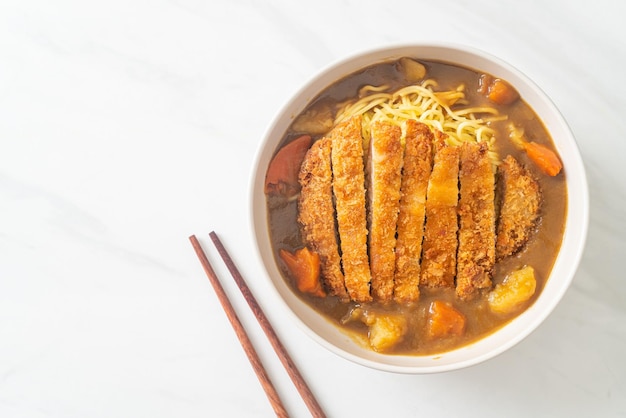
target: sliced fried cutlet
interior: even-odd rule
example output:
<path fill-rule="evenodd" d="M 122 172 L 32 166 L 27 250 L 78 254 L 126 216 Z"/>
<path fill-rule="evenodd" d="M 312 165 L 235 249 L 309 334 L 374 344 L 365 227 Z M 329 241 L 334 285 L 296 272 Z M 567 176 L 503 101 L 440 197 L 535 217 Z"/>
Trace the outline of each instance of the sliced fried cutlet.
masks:
<path fill-rule="evenodd" d="M 396 229 L 399 208 L 401 176 L 403 157 L 403 151 L 401 141 L 401 128 L 388 122 L 374 122 L 371 127 L 370 150 L 368 154 L 368 179 L 369 247 L 370 265 L 372 278 L 371 283 L 372 296 L 377 300 L 388 301 L 393 298 L 395 261 Z"/>
<path fill-rule="evenodd" d="M 458 195 L 459 147 L 445 145 L 445 134 L 435 131 L 435 139 L 436 151 L 434 156 L 433 167 L 427 189 L 426 214 L 420 284 L 427 287 L 454 287 L 454 280 L 456 272 L 456 259 L 458 223 L 457 212 Z"/>
<path fill-rule="evenodd" d="M 370 293 L 371 274 L 367 250 L 367 234 L 365 196 L 365 182 L 361 128 L 361 116 L 356 116 L 339 124 L 331 131 L 332 149 L 331 155 L 333 175 L 333 190 L 335 197 L 336 216 L 339 234 L 345 285 L 351 299 L 358 302 L 365 302 L 373 300 Z"/>
<path fill-rule="evenodd" d="M 476 296 L 480 289 L 486 289 L 491 287 L 491 275 L 495 262 L 495 177 L 488 154 L 488 148 L 486 143 L 465 143 L 461 146 L 459 179 L 460 189 L 459 212 L 459 226 L 457 260 L 456 295 L 463 300 L 469 300 Z"/>
<path fill-rule="evenodd" d="M 527 242 L 533 231 L 539 217 L 541 202 L 541 196 L 539 184 L 523 166 L 513 157 L 509 155 L 504 160 L 498 169 L 498 186 L 501 202 L 499 218 L 497 223 L 496 256 L 498 260 L 518 252 Z"/>
<path fill-rule="evenodd" d="M 343 301 L 348 299 L 340 264 L 340 259 L 335 222 L 335 211 L 333 203 L 331 159 L 331 139 L 323 138 L 314 143 L 308 151 L 301 166 L 299 174 L 299 181 L 301 188 L 298 204 L 298 217 L 304 242 L 320 256 L 322 277 L 325 287 L 329 294 L 339 296 Z"/>
<path fill-rule="evenodd" d="M 433 134 L 427 125 L 409 119 L 406 123 L 404 158 L 401 183 L 401 193 L 397 226 L 397 232 L 394 291 L 394 299 L 400 303 L 412 302 L 419 299 L 420 261 L 424 228 L 426 192 L 432 167 L 432 148 Z"/>

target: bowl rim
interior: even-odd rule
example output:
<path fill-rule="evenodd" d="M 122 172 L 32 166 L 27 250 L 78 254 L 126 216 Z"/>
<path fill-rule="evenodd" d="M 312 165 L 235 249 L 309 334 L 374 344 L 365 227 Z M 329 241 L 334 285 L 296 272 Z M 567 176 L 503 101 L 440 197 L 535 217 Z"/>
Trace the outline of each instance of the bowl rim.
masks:
<path fill-rule="evenodd" d="M 589 192 L 584 164 L 575 138 L 565 119 L 554 103 L 536 83 L 516 68 L 498 57 L 477 48 L 455 43 L 422 43 L 416 42 L 377 47 L 356 52 L 334 61 L 323 67 L 298 88 L 275 114 L 256 150 L 249 180 L 249 223 L 254 236 L 255 253 L 274 294 L 290 317 L 305 334 L 330 351 L 350 361 L 373 369 L 404 374 L 421 374 L 445 372 L 473 366 L 495 357 L 508 350 L 529 336 L 554 310 L 571 284 L 584 252 L 589 225 Z M 298 314 L 284 296 L 285 289 L 272 278 L 278 272 L 278 280 L 284 281 L 276 265 L 270 246 L 263 184 L 266 166 L 285 132 L 287 120 L 291 121 L 320 91 L 331 83 L 365 66 L 410 55 L 427 60 L 433 59 L 433 53 L 437 56 L 451 54 L 461 57 L 462 64 L 452 59 L 439 59 L 481 71 L 480 66 L 485 64 L 503 71 L 508 76 L 498 75 L 512 83 L 526 102 L 532 95 L 533 108 L 546 127 L 559 151 L 566 149 L 568 158 L 563 161 L 567 180 L 567 211 L 561 247 L 544 288 L 535 302 L 525 311 L 498 330 L 468 345 L 436 355 L 416 356 L 405 356 L 378 354 L 360 347 L 321 315 L 313 311 L 290 290 L 302 310 Z M 316 331 L 304 320 L 316 316 L 313 320 L 327 322 L 336 332 L 324 325 L 324 329 L 332 335 L 333 342 Z M 267 146 L 281 129 L 280 135 L 271 147 Z M 518 324 L 519 332 L 505 332 L 513 329 L 513 324 Z M 492 343 L 490 348 L 483 348 L 486 340 Z M 549 280 L 558 273 L 560 280 Z M 546 117 L 550 116 L 550 127 L 546 123 Z M 555 139 L 554 131 L 562 135 Z"/>

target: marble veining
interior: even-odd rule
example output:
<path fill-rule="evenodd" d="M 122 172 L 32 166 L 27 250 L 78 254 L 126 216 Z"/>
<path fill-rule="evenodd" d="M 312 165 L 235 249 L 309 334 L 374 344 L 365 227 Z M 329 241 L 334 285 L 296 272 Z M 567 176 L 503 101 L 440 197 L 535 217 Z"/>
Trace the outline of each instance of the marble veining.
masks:
<path fill-rule="evenodd" d="M 0 3 L 0 417 L 269 417 L 274 414 L 190 247 L 187 237 L 196 233 L 210 250 L 208 231 L 216 230 L 235 258 L 276 329 L 329 416 L 626 417 L 626 289 L 621 261 L 626 249 L 625 113 L 626 3 L 609 0 L 584 1 L 376 1 L 256 2 L 248 1 L 208 2 L 196 0 L 83 2 L 32 0 Z M 504 59 L 532 78 L 551 97 L 575 133 L 588 173 L 591 205 L 588 245 L 571 287 L 548 320 L 517 346 L 487 363 L 457 372 L 425 376 L 397 375 L 370 370 L 338 358 L 307 337 L 295 325 L 260 274 L 248 221 L 249 175 L 258 144 L 277 111 L 301 85 L 322 68 L 343 57 L 372 47 L 411 42 L 459 43 L 479 48 Z M 308 412 L 232 283 L 223 283 L 292 416 L 308 416 Z M 209 252 L 219 274 L 229 279 L 214 250 Z"/>

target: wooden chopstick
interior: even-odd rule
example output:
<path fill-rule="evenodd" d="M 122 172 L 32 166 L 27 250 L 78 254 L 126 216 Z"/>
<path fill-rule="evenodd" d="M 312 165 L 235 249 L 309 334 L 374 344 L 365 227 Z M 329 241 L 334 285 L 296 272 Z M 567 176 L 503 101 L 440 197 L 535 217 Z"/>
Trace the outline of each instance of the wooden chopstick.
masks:
<path fill-rule="evenodd" d="M 289 416 L 259 357 L 246 333 L 244 328 L 237 315 L 208 259 L 195 235 L 188 237 L 204 269 L 231 324 L 258 378 L 277 416 L 286 418 Z"/>
<path fill-rule="evenodd" d="M 322 418 L 326 416 L 292 359 L 276 334 L 267 318 L 231 258 L 215 232 L 214 231 L 209 234 L 220 255 L 224 261 L 232 276 L 262 328 L 280 360 L 313 417 Z"/>

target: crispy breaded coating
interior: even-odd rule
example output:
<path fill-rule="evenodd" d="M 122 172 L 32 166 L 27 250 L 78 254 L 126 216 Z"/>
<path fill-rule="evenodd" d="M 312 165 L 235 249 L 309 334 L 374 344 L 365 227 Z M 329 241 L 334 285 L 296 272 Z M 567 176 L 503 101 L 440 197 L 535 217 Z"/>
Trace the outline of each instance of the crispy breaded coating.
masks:
<path fill-rule="evenodd" d="M 496 250 L 496 256 L 498 260 L 518 252 L 526 243 L 532 234 L 538 219 L 541 203 L 541 196 L 539 184 L 523 166 L 513 157 L 509 155 L 504 160 L 498 169 L 499 178 L 498 182 L 499 191 L 502 199 L 497 227 Z"/>
<path fill-rule="evenodd" d="M 372 275 L 371 288 L 372 295 L 376 300 L 387 301 L 392 300 L 394 288 L 395 250 L 396 244 L 396 228 L 399 208 L 401 175 L 403 156 L 403 151 L 401 141 L 402 132 L 400 127 L 387 122 L 374 122 L 371 127 L 370 150 L 368 154 L 368 191 L 369 235 L 370 266 Z"/>
<path fill-rule="evenodd" d="M 433 135 L 428 125 L 409 119 L 406 123 L 404 159 L 401 183 L 401 193 L 397 226 L 396 258 L 395 263 L 394 299 L 400 304 L 419 300 L 420 261 L 424 228 L 426 192 L 432 167 L 432 147 Z"/>
<path fill-rule="evenodd" d="M 301 226 L 302 237 L 306 245 L 319 255 L 321 263 L 321 273 L 324 285 L 329 294 L 337 296 L 343 300 L 347 300 L 348 296 L 344 282 L 344 277 L 341 271 L 339 249 L 335 224 L 335 212 L 333 204 L 331 160 L 331 139 L 323 138 L 314 143 L 308 151 L 305 157 L 299 173 L 299 182 L 302 187 L 298 201 L 298 220 Z"/>
<path fill-rule="evenodd" d="M 342 263 L 346 288 L 351 299 L 358 302 L 364 302 L 371 301 L 370 289 L 371 275 L 367 247 L 367 236 L 365 194 L 365 182 L 361 128 L 361 116 L 356 116 L 338 125 L 329 134 L 332 140 L 332 150 L 331 155 L 333 175 L 333 189 L 335 197 L 336 214 L 342 255 Z"/>
<path fill-rule="evenodd" d="M 456 295 L 463 300 L 469 300 L 476 296 L 480 289 L 487 289 L 491 287 L 491 275 L 495 262 L 495 177 L 488 154 L 488 148 L 486 143 L 465 143 L 461 146 L 459 180 L 460 188 L 459 213 L 459 224 L 457 262 Z"/>
<path fill-rule="evenodd" d="M 436 131 L 435 152 L 432 171 L 427 188 L 426 215 L 420 283 L 427 287 L 454 287 L 454 281 L 456 270 L 457 233 L 458 229 L 457 211 L 458 195 L 459 148 L 445 144 L 445 134 Z"/>

